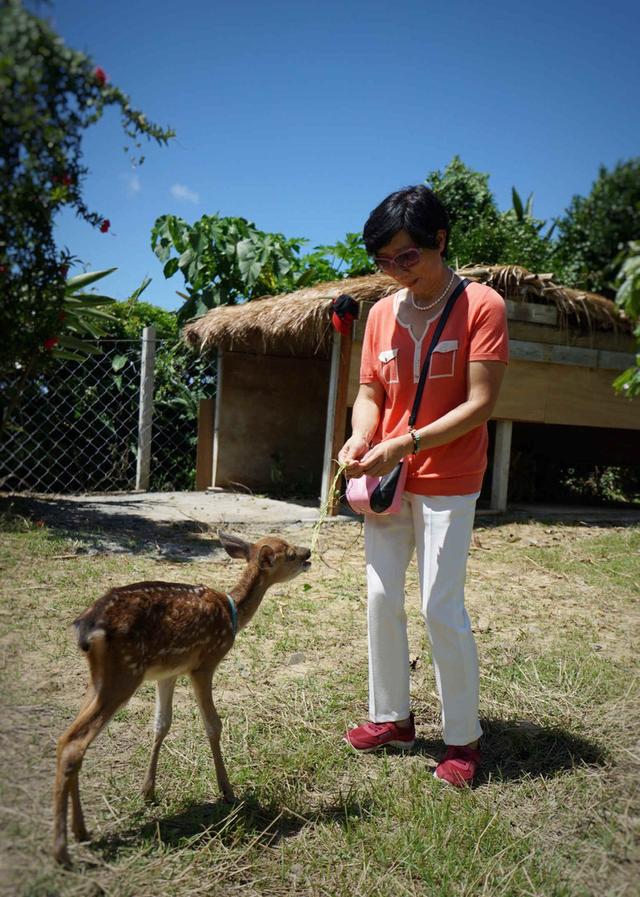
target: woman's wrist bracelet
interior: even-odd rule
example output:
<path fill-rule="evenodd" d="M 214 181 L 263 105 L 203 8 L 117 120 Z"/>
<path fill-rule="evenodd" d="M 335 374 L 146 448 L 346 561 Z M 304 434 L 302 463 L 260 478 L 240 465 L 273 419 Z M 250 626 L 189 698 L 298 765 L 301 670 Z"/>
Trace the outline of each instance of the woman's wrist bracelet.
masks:
<path fill-rule="evenodd" d="M 413 444 L 413 449 L 412 454 L 415 455 L 419 452 L 420 436 L 412 427 L 409 432 L 411 436 Z"/>

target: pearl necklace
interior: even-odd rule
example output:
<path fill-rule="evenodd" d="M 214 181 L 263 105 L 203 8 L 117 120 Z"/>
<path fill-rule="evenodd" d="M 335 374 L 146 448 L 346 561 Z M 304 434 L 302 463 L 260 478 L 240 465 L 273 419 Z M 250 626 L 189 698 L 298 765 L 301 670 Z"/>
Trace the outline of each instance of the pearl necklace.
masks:
<path fill-rule="evenodd" d="M 452 270 L 450 279 L 441 295 L 428 305 L 417 305 L 412 292 L 409 293 L 410 303 L 416 310 L 423 311 L 431 309 L 441 301 L 448 292 L 455 277 L 455 272 Z"/>

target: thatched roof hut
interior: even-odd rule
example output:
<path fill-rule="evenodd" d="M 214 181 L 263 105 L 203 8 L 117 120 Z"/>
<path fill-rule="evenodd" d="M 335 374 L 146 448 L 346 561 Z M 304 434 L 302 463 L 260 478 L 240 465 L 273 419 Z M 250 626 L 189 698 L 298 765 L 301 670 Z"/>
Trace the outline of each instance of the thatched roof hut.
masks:
<path fill-rule="evenodd" d="M 203 352 L 221 348 L 230 351 L 306 355 L 328 355 L 331 347 L 332 333 L 330 315 L 331 301 L 342 293 L 347 293 L 360 303 L 371 304 L 398 288 L 397 283 L 383 273 L 322 283 L 293 292 L 266 297 L 239 305 L 215 308 L 186 326 L 184 334 L 189 343 Z M 472 280 L 488 284 L 499 292 L 505 300 L 516 303 L 545 305 L 558 309 L 560 324 L 586 330 L 631 332 L 630 322 L 611 300 L 599 295 L 558 285 L 551 274 L 533 274 L 520 266 L 477 266 L 460 269 L 459 274 Z"/>
<path fill-rule="evenodd" d="M 348 428 L 348 415 L 357 391 L 362 338 L 368 312 L 374 303 L 397 288 L 395 281 L 381 273 L 323 283 L 294 292 L 215 309 L 185 326 L 184 338 L 201 352 L 218 352 L 218 389 L 214 415 L 212 405 L 200 420 L 198 486 L 241 484 L 253 490 L 266 491 L 279 481 L 299 483 L 302 489 L 316 489 L 322 474 L 322 494 L 325 498 L 335 470 L 333 463 Z M 630 322 L 610 299 L 557 284 L 551 274 L 534 274 L 519 266 L 476 266 L 460 269 L 459 274 L 494 287 L 505 299 L 509 324 L 511 361 L 495 412 L 492 505 L 498 509 L 506 506 L 512 423 L 522 439 L 526 426 L 554 425 L 554 452 L 570 428 L 582 451 L 597 428 L 601 447 L 608 430 L 619 456 L 640 426 L 640 403 L 633 404 L 614 394 L 611 385 L 616 373 L 633 362 L 635 345 Z M 361 305 L 361 313 L 350 335 L 338 335 L 331 326 L 331 302 L 342 293 L 349 293 Z"/>

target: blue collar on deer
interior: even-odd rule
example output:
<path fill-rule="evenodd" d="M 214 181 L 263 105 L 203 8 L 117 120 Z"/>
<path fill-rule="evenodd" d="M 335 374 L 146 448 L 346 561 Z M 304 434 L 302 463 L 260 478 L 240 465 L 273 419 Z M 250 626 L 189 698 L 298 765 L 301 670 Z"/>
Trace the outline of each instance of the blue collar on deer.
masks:
<path fill-rule="evenodd" d="M 228 592 L 226 596 L 228 601 L 231 617 L 232 627 L 232 631 L 235 639 L 238 627 L 238 616 L 237 607 L 234 600 Z"/>

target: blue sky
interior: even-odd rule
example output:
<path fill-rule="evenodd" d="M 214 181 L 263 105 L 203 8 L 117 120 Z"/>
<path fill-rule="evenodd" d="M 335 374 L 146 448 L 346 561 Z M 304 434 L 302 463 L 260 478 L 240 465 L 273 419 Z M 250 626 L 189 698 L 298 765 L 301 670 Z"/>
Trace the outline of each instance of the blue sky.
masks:
<path fill-rule="evenodd" d="M 246 2 L 141 0 L 88 3 L 84 0 L 60 0 L 41 8 L 68 45 L 87 52 L 153 121 L 174 127 L 178 135 L 167 148 L 148 143 L 144 165 L 133 171 L 122 148 L 126 140 L 112 111 L 88 133 L 84 145 L 89 174 L 84 194 L 89 206 L 112 221 L 112 233 L 102 234 L 65 213 L 59 218 L 58 239 L 90 269 L 117 266 L 119 270 L 104 283 L 105 292 L 123 299 L 148 275 L 154 279 L 143 298 L 168 308 L 176 308 L 183 281 L 179 273 L 166 282 L 150 246 L 150 232 L 156 216 L 170 212 L 192 221 L 207 213 L 245 216 L 262 229 L 310 239 L 310 246 L 340 239 L 347 231 L 359 231 L 369 211 L 393 189 L 422 181 L 430 170 L 444 167 L 456 153 L 472 168 L 491 173 L 490 184 L 502 208 L 509 208 L 512 184 L 523 197 L 534 192 L 534 214 L 547 219 L 560 215 L 575 194 L 587 194 L 601 164 L 609 166 L 640 153 L 640 118 L 637 113 L 640 66 L 637 4 L 538 0 L 535 5 L 508 2 L 388 2 L 352 0 Z"/>

